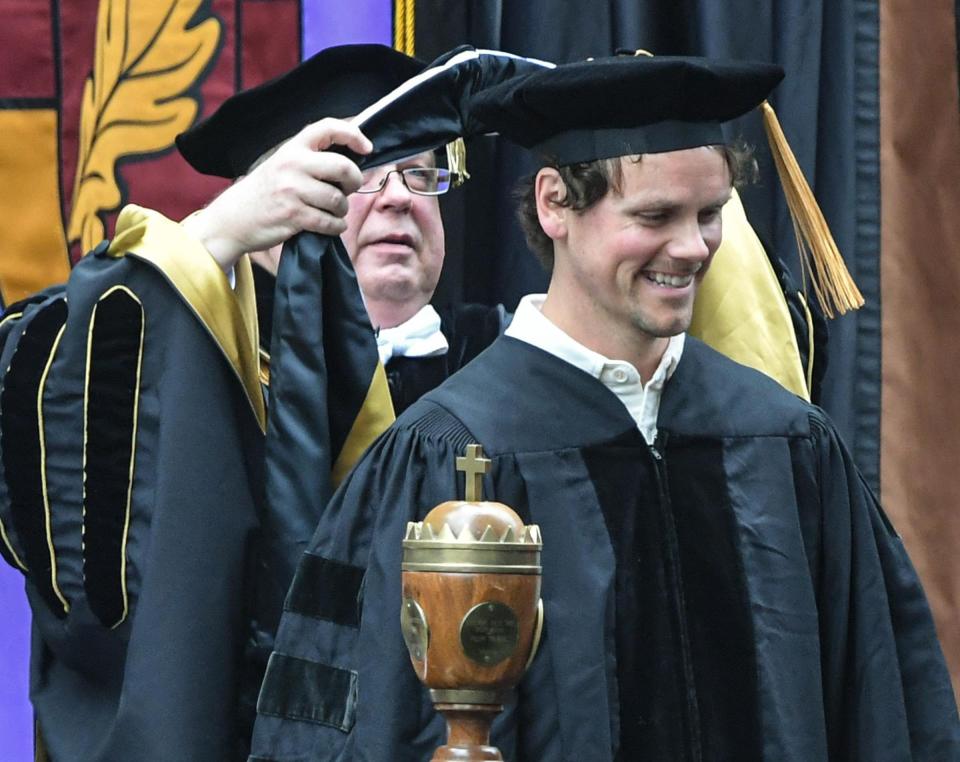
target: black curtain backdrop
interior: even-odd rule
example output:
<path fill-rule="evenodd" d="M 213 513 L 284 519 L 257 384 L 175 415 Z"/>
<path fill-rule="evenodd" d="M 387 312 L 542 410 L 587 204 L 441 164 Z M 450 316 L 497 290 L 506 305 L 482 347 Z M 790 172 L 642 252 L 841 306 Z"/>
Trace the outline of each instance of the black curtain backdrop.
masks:
<path fill-rule="evenodd" d="M 642 48 L 659 55 L 681 54 L 761 60 L 781 64 L 788 76 L 771 99 L 793 149 L 821 205 L 847 263 L 867 301 L 865 309 L 832 322 L 823 404 L 836 422 L 870 484 L 879 488 L 880 384 L 878 9 L 874 0 L 646 0 L 571 3 L 566 0 L 485 1 L 481 0 L 416 0 L 416 54 L 426 60 L 462 42 L 560 62 L 612 54 L 617 48 Z M 436 299 L 502 303 L 512 309 L 523 294 L 544 289 L 548 278 L 528 251 L 513 214 L 512 190 L 518 178 L 535 170 L 535 160 L 524 151 L 491 138 L 479 138 L 468 145 L 468 164 L 473 180 L 443 201 L 448 240 L 448 264 Z M 753 227 L 800 279 L 792 225 L 766 144 L 759 113 L 740 119 L 733 131 L 756 149 L 761 171 L 760 182 L 742 193 Z"/>

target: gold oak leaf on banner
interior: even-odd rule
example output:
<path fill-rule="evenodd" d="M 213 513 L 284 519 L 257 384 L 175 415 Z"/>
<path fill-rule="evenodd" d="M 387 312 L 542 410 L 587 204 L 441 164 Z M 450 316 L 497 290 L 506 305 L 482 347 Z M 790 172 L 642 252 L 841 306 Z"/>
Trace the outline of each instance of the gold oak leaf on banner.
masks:
<path fill-rule="evenodd" d="M 79 240 L 84 253 L 104 239 L 104 225 L 99 213 L 119 208 L 122 198 L 116 175 L 119 158 L 157 152 L 172 146 L 174 137 L 193 123 L 199 107 L 195 96 L 188 94 L 218 48 L 220 21 L 213 16 L 187 28 L 203 0 L 103 0 L 99 3 L 94 68 L 85 83 L 80 120 L 79 151 L 68 234 L 70 244 Z"/>

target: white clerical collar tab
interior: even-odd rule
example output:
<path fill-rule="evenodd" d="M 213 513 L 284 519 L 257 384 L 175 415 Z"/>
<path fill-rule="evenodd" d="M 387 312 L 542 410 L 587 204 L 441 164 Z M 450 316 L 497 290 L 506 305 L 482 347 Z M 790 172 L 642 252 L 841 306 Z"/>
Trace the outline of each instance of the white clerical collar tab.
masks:
<path fill-rule="evenodd" d="M 391 359 L 398 356 L 411 357 L 428 357 L 446 354 L 449 348 L 448 342 L 440 330 L 441 321 L 439 315 L 431 305 L 426 305 L 411 318 L 397 326 L 380 330 L 377 337 L 378 351 L 382 363 L 386 364 Z"/>

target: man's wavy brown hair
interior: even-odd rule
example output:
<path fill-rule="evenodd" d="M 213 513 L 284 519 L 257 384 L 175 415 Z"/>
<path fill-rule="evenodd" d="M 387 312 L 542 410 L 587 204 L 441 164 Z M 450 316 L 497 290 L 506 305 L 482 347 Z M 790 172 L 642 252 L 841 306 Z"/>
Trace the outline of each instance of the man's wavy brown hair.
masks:
<path fill-rule="evenodd" d="M 544 160 L 542 167 L 552 167 L 558 171 L 567 190 L 566 196 L 558 203 L 577 212 L 584 212 L 602 199 L 611 189 L 620 193 L 623 177 L 622 160 L 642 161 L 643 156 L 639 156 L 604 159 L 560 167 L 550 157 Z M 548 273 L 552 271 L 554 254 L 552 241 L 541 228 L 538 217 L 534 192 L 536 172 L 519 182 L 514 192 L 515 199 L 519 202 L 517 215 L 528 245 Z M 756 179 L 757 166 L 751 149 L 744 144 L 722 145 L 711 146 L 722 154 L 730 171 L 733 187 L 739 187 Z"/>

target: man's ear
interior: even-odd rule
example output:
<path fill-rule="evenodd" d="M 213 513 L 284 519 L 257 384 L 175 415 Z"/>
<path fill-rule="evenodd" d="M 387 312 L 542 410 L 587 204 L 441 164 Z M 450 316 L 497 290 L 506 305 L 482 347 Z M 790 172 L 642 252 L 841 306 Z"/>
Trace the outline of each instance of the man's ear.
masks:
<path fill-rule="evenodd" d="M 566 216 L 569 210 L 562 203 L 566 196 L 567 190 L 565 184 L 558 171 L 551 167 L 545 167 L 538 172 L 534 181 L 534 192 L 539 222 L 545 234 L 555 241 L 563 239 L 567 236 Z"/>

